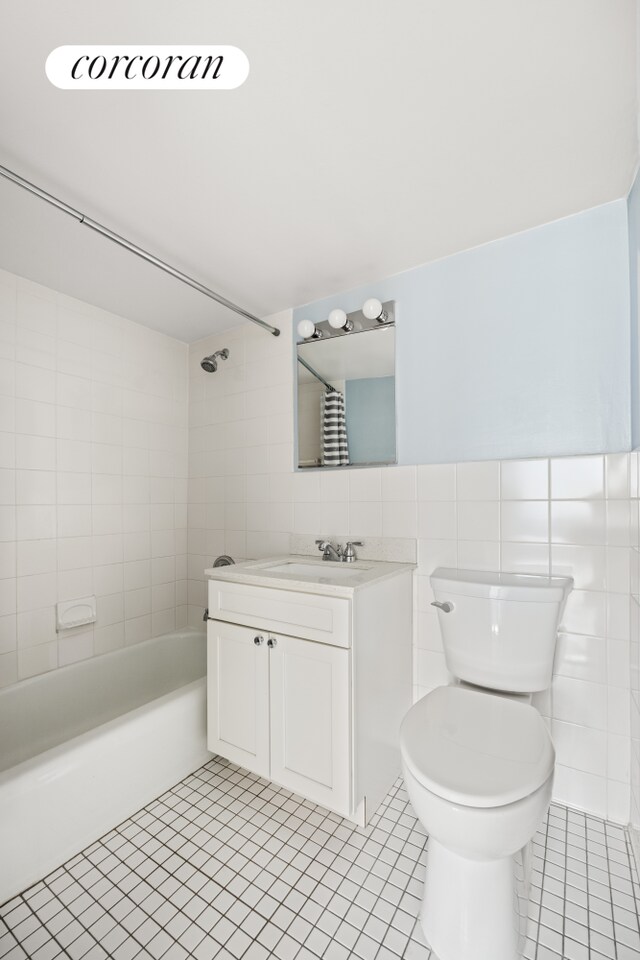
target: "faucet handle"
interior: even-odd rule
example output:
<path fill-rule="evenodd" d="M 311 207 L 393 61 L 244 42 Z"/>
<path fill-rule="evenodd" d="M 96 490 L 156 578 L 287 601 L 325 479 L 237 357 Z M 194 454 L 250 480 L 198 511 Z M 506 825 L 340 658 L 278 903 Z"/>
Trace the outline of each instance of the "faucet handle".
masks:
<path fill-rule="evenodd" d="M 362 546 L 365 544 L 360 541 L 348 541 L 346 545 L 342 559 L 346 562 L 353 562 L 357 560 L 357 556 L 354 547 L 358 546 Z"/>

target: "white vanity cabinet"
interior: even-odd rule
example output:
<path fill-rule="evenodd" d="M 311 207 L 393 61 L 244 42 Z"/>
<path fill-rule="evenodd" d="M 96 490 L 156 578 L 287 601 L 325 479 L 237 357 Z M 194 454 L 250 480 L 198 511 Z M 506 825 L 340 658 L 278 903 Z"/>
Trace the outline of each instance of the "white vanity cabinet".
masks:
<path fill-rule="evenodd" d="M 326 587 L 313 583 L 277 583 L 227 568 L 219 580 L 217 569 L 209 572 L 209 618 L 207 626 L 208 749 L 349 819 L 365 824 L 400 772 L 399 725 L 411 702 L 412 569 L 409 565 L 377 564 L 381 567 L 401 568 L 394 575 L 362 587 Z"/>
<path fill-rule="evenodd" d="M 211 620 L 208 626 L 208 746 L 210 750 L 321 804 L 342 811 L 350 810 L 349 775 L 350 750 L 349 723 L 350 655 L 346 650 L 269 632 L 259 633 L 252 629 Z"/>
<path fill-rule="evenodd" d="M 249 628 L 210 619 L 207 626 L 207 701 L 208 749 L 264 777 L 270 777 L 269 653 L 264 637 Z M 255 644 L 256 639 L 260 640 L 261 646 Z"/>

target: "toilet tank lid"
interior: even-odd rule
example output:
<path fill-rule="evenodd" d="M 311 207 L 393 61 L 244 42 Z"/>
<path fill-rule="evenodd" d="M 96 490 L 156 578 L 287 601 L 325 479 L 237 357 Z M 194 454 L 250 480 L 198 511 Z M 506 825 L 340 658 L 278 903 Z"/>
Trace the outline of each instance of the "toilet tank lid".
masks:
<path fill-rule="evenodd" d="M 551 577 L 533 574 L 522 574 L 472 570 L 465 570 L 441 567 L 434 570 L 430 577 L 431 586 L 436 590 L 451 594 L 466 596 L 518 601 L 558 603 L 564 600 L 573 587 L 573 579 L 568 577 Z"/>

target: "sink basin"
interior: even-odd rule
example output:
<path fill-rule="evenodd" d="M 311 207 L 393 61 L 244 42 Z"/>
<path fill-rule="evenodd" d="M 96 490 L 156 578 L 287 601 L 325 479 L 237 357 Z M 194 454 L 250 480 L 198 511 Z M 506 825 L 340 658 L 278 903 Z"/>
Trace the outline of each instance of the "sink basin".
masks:
<path fill-rule="evenodd" d="M 353 568 L 349 565 L 338 562 L 303 563 L 293 561 L 279 563 L 263 568 L 264 571 L 269 573 L 299 577 L 325 578 L 334 578 L 347 579 L 351 577 L 361 576 L 363 570 L 371 568 L 360 566 Z"/>
<path fill-rule="evenodd" d="M 204 574 L 212 580 L 250 585 L 317 595 L 352 597 L 356 590 L 413 568 L 414 565 L 370 560 L 347 563 L 336 561 L 326 561 L 309 556 L 291 554 L 267 559 L 250 560 L 224 567 L 207 569 Z"/>

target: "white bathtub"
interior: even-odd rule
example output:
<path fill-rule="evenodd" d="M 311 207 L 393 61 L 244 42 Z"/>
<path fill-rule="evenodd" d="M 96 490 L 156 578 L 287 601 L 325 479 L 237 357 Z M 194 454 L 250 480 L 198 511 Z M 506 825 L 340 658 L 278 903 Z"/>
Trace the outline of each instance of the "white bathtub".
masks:
<path fill-rule="evenodd" d="M 0 904 L 48 873 L 211 758 L 206 748 L 205 635 L 195 630 L 184 630 L 34 678 L 0 692 Z"/>

